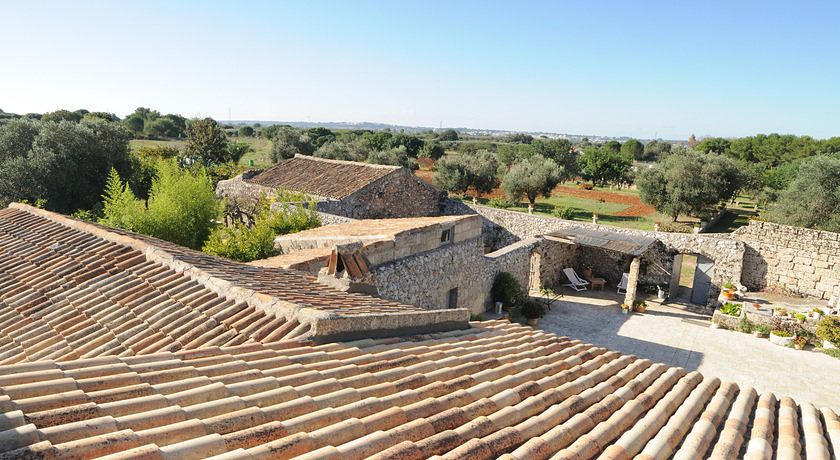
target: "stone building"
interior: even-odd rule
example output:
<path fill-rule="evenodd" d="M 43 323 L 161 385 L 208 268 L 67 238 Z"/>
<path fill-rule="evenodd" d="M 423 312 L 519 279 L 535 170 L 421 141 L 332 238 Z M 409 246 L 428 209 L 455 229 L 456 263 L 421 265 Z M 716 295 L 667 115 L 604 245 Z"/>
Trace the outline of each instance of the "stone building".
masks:
<path fill-rule="evenodd" d="M 298 155 L 263 171 L 246 173 L 233 179 L 219 182 L 216 194 L 238 202 L 253 201 L 261 195 L 271 195 L 278 189 L 302 192 L 316 199 L 318 211 L 357 219 L 367 219 L 433 216 L 439 215 L 444 194 L 418 178 L 407 168 L 318 158 L 313 156 Z"/>
<path fill-rule="evenodd" d="M 321 285 L 303 271 L 250 266 L 210 256 L 169 243 L 15 204 L 0 212 L 0 458 L 86 458 L 135 459 L 200 458 L 419 459 L 433 457 L 454 459 L 645 458 L 836 458 L 840 452 L 840 420 L 835 408 L 815 408 L 812 404 L 738 385 L 506 321 L 468 322 L 466 309 L 430 310 L 355 293 L 340 292 Z M 502 268 L 527 277 L 529 255 L 548 240 L 526 237 L 491 254 L 481 270 Z M 407 261 L 457 247 L 458 225 L 479 227 L 477 216 L 440 224 L 436 249 L 418 233 L 413 254 L 395 261 Z M 445 226 L 456 225 L 452 243 L 443 244 Z M 364 262 L 363 253 L 352 249 L 346 263 Z"/>

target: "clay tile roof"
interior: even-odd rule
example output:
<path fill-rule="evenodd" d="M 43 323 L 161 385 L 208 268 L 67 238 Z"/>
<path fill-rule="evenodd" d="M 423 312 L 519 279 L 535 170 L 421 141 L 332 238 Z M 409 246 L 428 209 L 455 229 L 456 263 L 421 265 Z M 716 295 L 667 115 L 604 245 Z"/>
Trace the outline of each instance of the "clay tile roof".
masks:
<path fill-rule="evenodd" d="M 0 367 L 0 456 L 7 458 L 93 458 L 304 458 L 443 459 L 714 458 L 836 458 L 840 444 L 840 420 L 835 412 L 728 383 L 507 322 L 481 322 L 463 330 L 399 338 L 369 339 L 312 346 L 294 342 L 260 343 L 155 354 L 144 357 L 118 357 L 58 362 L 48 361 Z"/>
<path fill-rule="evenodd" d="M 268 187 L 304 192 L 315 196 L 337 199 L 342 199 L 363 188 L 377 180 L 401 168 L 396 166 L 377 165 L 357 162 L 325 159 L 311 156 L 298 155 L 280 163 L 247 180 L 249 182 Z"/>
<path fill-rule="evenodd" d="M 427 331 L 466 327 L 469 316 L 467 309 L 431 310 L 361 294 L 342 292 L 318 283 L 316 278 L 301 271 L 248 265 L 217 257 L 148 236 L 78 220 L 18 203 L 0 211 L 0 363 L 27 360 L 134 354 L 210 345 L 232 345 L 255 340 L 363 335 L 368 331 L 381 335 L 403 330 Z M 263 327 L 246 327 L 241 318 L 260 323 Z"/>
<path fill-rule="evenodd" d="M 126 356 L 195 348 L 206 345 L 233 345 L 260 340 L 287 324 L 286 319 L 249 307 L 246 303 L 222 297 L 199 283 L 165 265 L 148 259 L 142 251 L 61 224 L 23 209 L 8 208 L 0 210 L 0 364 L 49 359 L 63 360 L 104 356 Z M 235 323 L 237 319 L 246 317 L 251 321 L 248 325 Z"/>

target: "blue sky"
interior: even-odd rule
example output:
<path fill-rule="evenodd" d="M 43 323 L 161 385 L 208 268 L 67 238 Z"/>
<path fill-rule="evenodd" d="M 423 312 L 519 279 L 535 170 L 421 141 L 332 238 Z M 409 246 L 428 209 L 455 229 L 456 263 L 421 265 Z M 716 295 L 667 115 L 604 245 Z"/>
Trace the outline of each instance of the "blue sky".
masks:
<path fill-rule="evenodd" d="M 690 134 L 735 136 L 774 132 L 828 137 L 840 134 L 840 36 L 837 32 L 838 2 L 547 1 L 539 2 L 301 1 L 297 2 L 81 1 L 41 2 L 0 0 L 0 108 L 12 112 L 43 112 L 61 108 L 111 111 L 123 116 L 139 105 L 190 116 L 211 116 L 225 121 L 230 107 L 232 119 L 327 121 L 370 121 L 423 126 L 447 126 L 684 139 Z"/>

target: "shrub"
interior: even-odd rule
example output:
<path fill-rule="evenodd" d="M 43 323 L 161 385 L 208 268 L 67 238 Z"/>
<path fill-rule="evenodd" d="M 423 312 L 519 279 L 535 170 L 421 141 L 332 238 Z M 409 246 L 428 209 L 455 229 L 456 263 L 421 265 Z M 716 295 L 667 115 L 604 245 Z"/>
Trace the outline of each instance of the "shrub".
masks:
<path fill-rule="evenodd" d="M 514 203 L 506 199 L 492 198 L 487 203 L 487 205 L 496 208 L 506 209 L 514 206 Z"/>
<path fill-rule="evenodd" d="M 727 302 L 720 309 L 722 313 L 729 316 L 733 316 L 737 317 L 741 315 L 742 309 L 742 305 L 737 303 Z"/>
<path fill-rule="evenodd" d="M 840 348 L 828 349 L 824 348 L 820 350 L 821 352 L 827 355 L 835 358 L 840 359 Z"/>
<path fill-rule="evenodd" d="M 581 183 L 580 185 L 579 183 L 579 188 L 585 190 L 593 190 L 595 186 L 589 183 Z"/>
<path fill-rule="evenodd" d="M 568 220 L 573 220 L 575 216 L 575 212 L 574 209 L 569 207 L 555 206 L 552 212 L 553 216 L 561 219 Z"/>
<path fill-rule="evenodd" d="M 682 223 L 676 222 L 664 222 L 660 224 L 660 231 L 664 232 L 679 233 L 692 233 L 694 229 L 690 226 Z"/>
<path fill-rule="evenodd" d="M 836 346 L 840 346 L 840 317 L 834 316 L 825 316 L 817 323 L 816 334 L 822 340 L 827 341 Z"/>
<path fill-rule="evenodd" d="M 249 226 L 241 221 L 229 226 L 216 227 L 201 250 L 207 253 L 243 262 L 261 259 L 273 255 L 273 244 L 276 235 L 294 233 L 321 225 L 320 218 L 314 210 L 314 204 L 298 204 L 282 203 L 275 209 L 271 210 L 271 201 L 266 199 L 262 198 L 257 206 L 253 224 Z M 277 197 L 289 199 L 293 198 L 288 193 L 280 192 Z"/>
<path fill-rule="evenodd" d="M 772 334 L 779 337 L 792 337 L 794 334 L 790 332 L 782 330 L 776 329 L 775 329 L 771 331 Z"/>
<path fill-rule="evenodd" d="M 522 307 L 521 311 L 523 316 L 528 319 L 536 319 L 540 318 L 545 315 L 545 311 L 544 307 L 537 302 L 531 300 L 527 300 Z"/>
<path fill-rule="evenodd" d="M 763 335 L 767 335 L 770 333 L 770 329 L 767 325 L 763 324 L 755 325 L 754 332 L 758 332 L 758 333 Z"/>
<path fill-rule="evenodd" d="M 806 320 L 806 315 L 805 315 L 801 313 L 795 313 L 794 316 L 799 322 L 805 322 Z"/>
<path fill-rule="evenodd" d="M 216 200 L 211 181 L 201 168 L 186 170 L 180 169 L 174 160 L 162 160 L 157 163 L 157 173 L 152 185 L 147 203 L 137 199 L 127 184 L 123 183 L 115 171 L 110 172 L 104 196 L 103 217 L 101 223 L 152 236 L 195 249 L 200 249 L 221 216 L 221 206 Z"/>
<path fill-rule="evenodd" d="M 507 310 L 512 307 L 520 306 L 525 299 L 525 293 L 519 281 L 509 272 L 500 272 L 494 280 L 491 292 L 494 300 L 503 303 L 503 307 Z"/>
<path fill-rule="evenodd" d="M 745 317 L 742 317 L 739 323 L 738 328 L 739 331 L 745 333 L 752 333 L 756 328 L 755 324 L 750 321 Z"/>

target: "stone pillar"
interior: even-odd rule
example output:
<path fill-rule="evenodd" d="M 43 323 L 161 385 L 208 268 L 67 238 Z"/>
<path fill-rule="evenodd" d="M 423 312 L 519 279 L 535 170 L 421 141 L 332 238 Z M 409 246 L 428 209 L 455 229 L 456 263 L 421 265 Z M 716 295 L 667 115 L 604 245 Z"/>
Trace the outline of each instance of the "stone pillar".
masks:
<path fill-rule="evenodd" d="M 640 261 L 639 257 L 634 257 L 630 266 L 629 276 L 625 298 L 624 303 L 632 307 L 636 299 L 637 288 L 637 284 L 639 276 L 640 265 Z"/>

